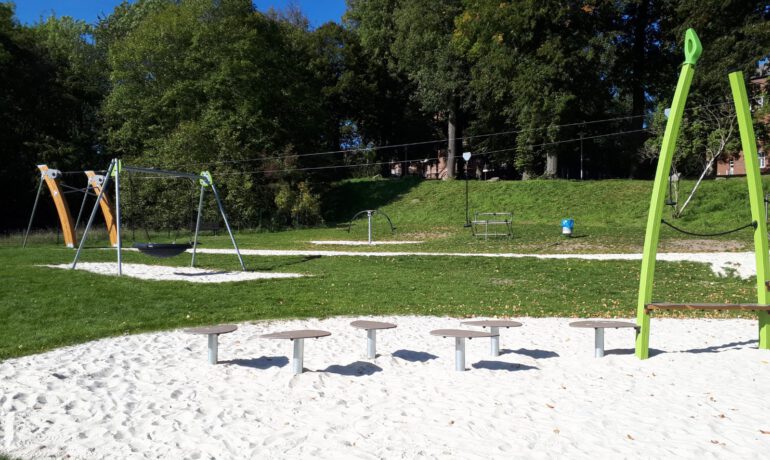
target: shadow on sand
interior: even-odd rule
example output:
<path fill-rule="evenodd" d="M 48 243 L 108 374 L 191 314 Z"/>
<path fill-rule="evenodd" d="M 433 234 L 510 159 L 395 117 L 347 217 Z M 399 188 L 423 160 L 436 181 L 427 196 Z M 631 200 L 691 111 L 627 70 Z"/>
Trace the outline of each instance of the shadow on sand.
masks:
<path fill-rule="evenodd" d="M 270 357 L 266 356 L 261 356 L 263 357 L 250 359 L 237 359 L 226 361 L 220 361 L 220 364 L 228 364 L 265 370 L 274 367 L 283 367 L 287 365 L 290 360 L 284 356 L 274 356 Z"/>
<path fill-rule="evenodd" d="M 401 349 L 394 352 L 391 356 L 398 358 L 408 361 L 413 362 L 426 362 L 430 360 L 437 359 L 438 356 L 425 352 Z"/>

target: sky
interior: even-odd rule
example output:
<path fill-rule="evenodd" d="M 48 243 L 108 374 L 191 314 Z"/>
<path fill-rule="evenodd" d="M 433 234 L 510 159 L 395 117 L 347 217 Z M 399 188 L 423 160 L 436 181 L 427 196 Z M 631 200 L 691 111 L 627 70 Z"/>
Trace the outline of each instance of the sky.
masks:
<path fill-rule="evenodd" d="M 35 22 L 54 13 L 58 16 L 70 16 L 93 23 L 100 17 L 106 16 L 123 0 L 14 0 L 16 7 L 16 14 L 21 23 L 30 24 Z M 334 21 L 339 22 L 345 10 L 345 0 L 255 0 L 254 3 L 260 11 L 265 11 L 272 7 L 281 11 L 291 4 L 298 6 L 309 19 L 312 27 L 317 27 L 328 21 Z"/>

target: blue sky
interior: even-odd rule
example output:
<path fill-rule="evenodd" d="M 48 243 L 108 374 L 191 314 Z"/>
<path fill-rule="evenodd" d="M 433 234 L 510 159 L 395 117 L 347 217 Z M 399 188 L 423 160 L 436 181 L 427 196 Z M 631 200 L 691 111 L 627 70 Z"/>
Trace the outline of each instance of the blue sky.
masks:
<path fill-rule="evenodd" d="M 57 16 L 70 16 L 93 23 L 98 17 L 108 15 L 116 5 L 120 4 L 122 0 L 15 0 L 17 17 L 23 23 L 34 23 L 42 17 L 50 16 L 54 11 Z M 328 21 L 339 21 L 345 10 L 345 0 L 255 0 L 254 3 L 259 10 L 265 11 L 272 7 L 281 11 L 291 4 L 298 6 L 309 19 L 313 27 L 317 27 Z"/>

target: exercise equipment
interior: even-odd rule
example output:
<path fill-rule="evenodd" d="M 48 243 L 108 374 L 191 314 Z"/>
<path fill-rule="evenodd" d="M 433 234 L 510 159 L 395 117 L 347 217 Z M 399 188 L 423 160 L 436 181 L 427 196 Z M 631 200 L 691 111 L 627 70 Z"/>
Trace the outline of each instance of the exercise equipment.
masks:
<path fill-rule="evenodd" d="M 637 358 L 645 359 L 649 358 L 650 312 L 658 310 L 671 310 L 694 309 L 711 311 L 718 310 L 732 310 L 753 311 L 758 315 L 759 337 L 759 349 L 770 349 L 770 294 L 766 283 L 770 280 L 770 263 L 768 255 L 767 225 L 763 207 L 762 187 L 756 143 L 743 73 L 739 71 L 730 73 L 729 80 L 737 115 L 740 135 L 745 160 L 752 223 L 741 228 L 753 227 L 756 260 L 757 304 L 715 304 L 669 303 L 652 302 L 653 281 L 666 188 L 666 176 L 670 169 L 685 105 L 694 73 L 694 67 L 703 50 L 695 30 L 688 29 L 685 36 L 685 62 L 682 67 L 664 134 L 651 198 L 646 230 L 637 306 L 637 331 L 635 349 Z"/>
<path fill-rule="evenodd" d="M 180 244 L 174 243 L 138 243 L 133 246 L 143 253 L 154 257 L 163 258 L 176 256 L 187 250 L 192 248 L 191 267 L 195 266 L 196 252 L 205 192 L 209 188 L 214 196 L 220 213 L 224 222 L 242 270 L 247 271 L 232 231 L 217 189 L 209 171 L 204 171 L 199 174 L 123 165 L 121 160 L 113 159 L 110 163 L 96 203 L 92 210 L 84 233 L 72 264 L 72 269 L 76 268 L 81 252 L 97 211 L 97 204 L 100 203 L 108 188 L 110 179 L 114 179 L 115 201 L 115 225 L 117 241 L 117 275 L 122 275 L 121 207 L 120 182 L 122 173 L 135 173 L 193 179 L 198 181 L 200 185 L 200 196 L 193 242 Z"/>
<path fill-rule="evenodd" d="M 348 229 L 348 233 L 350 233 L 354 220 L 365 213 L 367 215 L 368 229 L 368 243 L 371 244 L 373 243 L 373 219 L 376 214 L 382 214 L 386 219 L 389 225 L 391 230 L 391 234 L 395 233 L 396 228 L 387 214 L 379 210 L 364 210 L 355 214 L 351 219 L 349 223 Z"/>
<path fill-rule="evenodd" d="M 77 244 L 77 230 L 86 201 L 89 196 L 98 196 L 104 181 L 104 176 L 98 175 L 93 171 L 84 171 L 87 177 L 88 182 L 85 188 L 78 188 L 67 185 L 62 179 L 62 174 L 60 170 L 49 168 L 46 164 L 37 165 L 40 172 L 40 178 L 36 196 L 26 232 L 23 240 L 22 247 L 26 247 L 28 238 L 36 213 L 43 184 L 46 184 L 55 204 L 66 246 L 72 248 Z M 107 196 L 103 196 L 103 200 L 99 201 L 113 248 L 117 243 L 117 235 L 114 220 L 114 211 L 112 205 Z M 68 203 L 64 195 L 78 192 L 83 194 L 83 198 L 77 219 L 73 222 Z"/>

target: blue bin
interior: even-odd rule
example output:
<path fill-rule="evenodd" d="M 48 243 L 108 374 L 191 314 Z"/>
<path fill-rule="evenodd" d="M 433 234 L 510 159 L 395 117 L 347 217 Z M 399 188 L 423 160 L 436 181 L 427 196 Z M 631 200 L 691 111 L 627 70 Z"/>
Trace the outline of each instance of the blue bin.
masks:
<path fill-rule="evenodd" d="M 571 219 L 567 218 L 569 219 L 564 219 L 561 221 L 562 231 L 562 235 L 569 236 L 571 236 L 573 232 L 575 222 L 574 219 Z"/>

